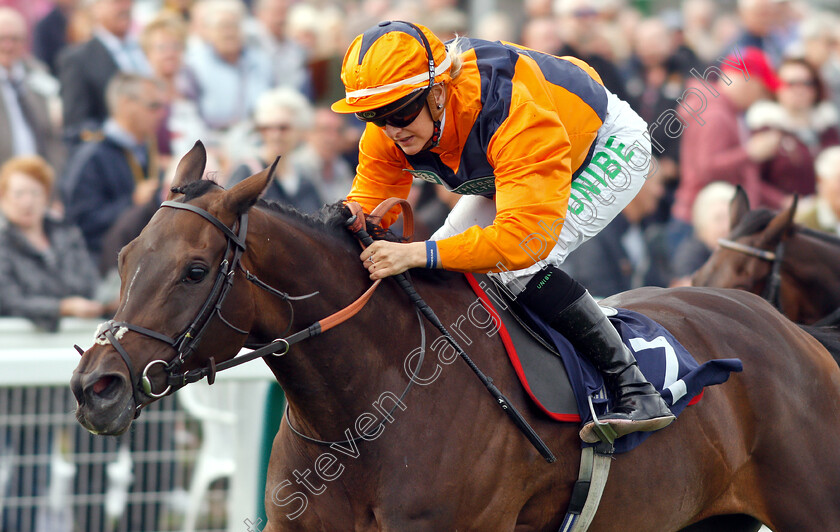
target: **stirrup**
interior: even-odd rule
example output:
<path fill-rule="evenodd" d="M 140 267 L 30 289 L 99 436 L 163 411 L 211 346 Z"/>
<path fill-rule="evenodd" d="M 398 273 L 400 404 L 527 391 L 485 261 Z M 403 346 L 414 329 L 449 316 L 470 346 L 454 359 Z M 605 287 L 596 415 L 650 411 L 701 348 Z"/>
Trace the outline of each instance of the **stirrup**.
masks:
<path fill-rule="evenodd" d="M 592 395 L 587 396 L 590 412 L 592 419 L 592 429 L 597 437 L 603 442 L 612 445 L 618 436 L 616 431 L 609 423 L 600 421 L 595 412 L 592 400 Z"/>

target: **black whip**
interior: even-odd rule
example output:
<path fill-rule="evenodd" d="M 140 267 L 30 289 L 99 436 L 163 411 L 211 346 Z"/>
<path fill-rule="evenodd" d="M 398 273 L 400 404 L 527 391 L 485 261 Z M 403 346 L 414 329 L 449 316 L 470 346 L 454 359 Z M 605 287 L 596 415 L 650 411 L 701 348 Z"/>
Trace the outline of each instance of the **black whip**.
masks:
<path fill-rule="evenodd" d="M 484 374 L 476 365 L 443 325 L 433 311 L 417 292 L 409 280 L 401 273 L 392 276 L 406 293 L 411 301 L 432 324 L 437 328 L 484 385 L 502 409 L 549 464 L 555 462 L 556 458 L 548 447 L 518 411 L 493 383 L 492 379 Z M 354 231 L 355 236 L 366 246 L 371 245 L 374 241 L 363 226 L 359 231 Z M 346 225 L 351 226 L 358 216 L 354 215 L 347 220 Z"/>

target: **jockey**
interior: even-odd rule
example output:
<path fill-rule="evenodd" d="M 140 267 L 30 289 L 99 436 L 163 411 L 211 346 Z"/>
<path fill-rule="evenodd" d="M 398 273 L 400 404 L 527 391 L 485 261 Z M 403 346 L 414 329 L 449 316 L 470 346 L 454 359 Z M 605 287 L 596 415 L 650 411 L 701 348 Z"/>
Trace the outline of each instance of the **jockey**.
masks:
<path fill-rule="evenodd" d="M 341 75 L 347 96 L 331 105 L 337 113 L 353 113 L 367 125 L 360 141 L 359 165 L 348 200 L 359 202 L 367 213 L 387 197 L 407 198 L 414 176 L 438 184 L 463 196 L 430 241 L 410 243 L 376 241 L 360 255 L 373 280 L 395 275 L 415 266 L 466 272 L 496 272 L 522 303 L 571 341 L 572 345 L 603 374 L 615 407 L 600 419 L 609 423 L 620 436 L 631 432 L 658 430 L 675 419 L 661 397 L 639 370 L 634 357 L 586 289 L 559 268 L 568 253 L 601 230 L 627 205 L 643 185 L 650 167 L 650 143 L 645 122 L 625 103 L 605 89 L 597 73 L 584 62 L 572 57 L 561 58 L 508 43 L 459 38 L 445 44 L 424 26 L 399 21 L 385 21 L 356 37 L 345 55 Z M 582 440 L 593 443 L 598 441 L 591 422 L 580 430 Z M 392 212 L 382 218 L 384 228 L 393 223 L 399 214 Z"/>

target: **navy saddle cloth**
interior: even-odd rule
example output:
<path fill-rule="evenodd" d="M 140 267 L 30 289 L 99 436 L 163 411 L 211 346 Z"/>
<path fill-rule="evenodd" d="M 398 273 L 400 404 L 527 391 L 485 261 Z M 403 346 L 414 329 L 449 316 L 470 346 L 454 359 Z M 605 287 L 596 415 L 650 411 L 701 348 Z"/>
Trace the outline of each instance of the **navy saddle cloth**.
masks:
<path fill-rule="evenodd" d="M 605 390 L 602 376 L 588 361 L 577 355 L 569 342 L 527 309 L 524 310 L 531 325 L 546 344 L 544 348 L 527 332 L 527 328 L 511 311 L 499 289 L 486 276 L 466 274 L 467 280 L 497 324 L 498 333 L 506 347 L 510 360 L 528 395 L 551 418 L 560 421 L 586 423 L 592 419 L 588 398 L 592 398 L 593 406 L 597 416 L 606 413 L 611 405 Z M 648 317 L 630 310 L 604 307 L 611 322 L 619 332 L 625 344 L 634 353 L 641 371 L 661 394 L 673 413 L 678 416 L 688 406 L 700 401 L 704 387 L 724 383 L 731 373 L 743 371 L 740 359 L 715 359 L 700 365 L 686 349 L 663 327 Z M 653 433 L 638 432 L 627 435 L 615 441 L 615 453 L 630 451 Z"/>

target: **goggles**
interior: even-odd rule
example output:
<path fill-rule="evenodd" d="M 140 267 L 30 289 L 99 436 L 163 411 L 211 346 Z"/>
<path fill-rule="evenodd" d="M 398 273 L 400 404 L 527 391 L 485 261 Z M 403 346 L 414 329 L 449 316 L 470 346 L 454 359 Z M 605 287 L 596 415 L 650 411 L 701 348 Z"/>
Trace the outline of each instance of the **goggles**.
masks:
<path fill-rule="evenodd" d="M 378 127 L 383 128 L 387 125 L 399 128 L 403 128 L 413 123 L 422 111 L 425 105 L 430 89 L 426 88 L 414 92 L 392 103 L 377 109 L 356 113 L 357 118 L 364 122 L 370 122 Z"/>

